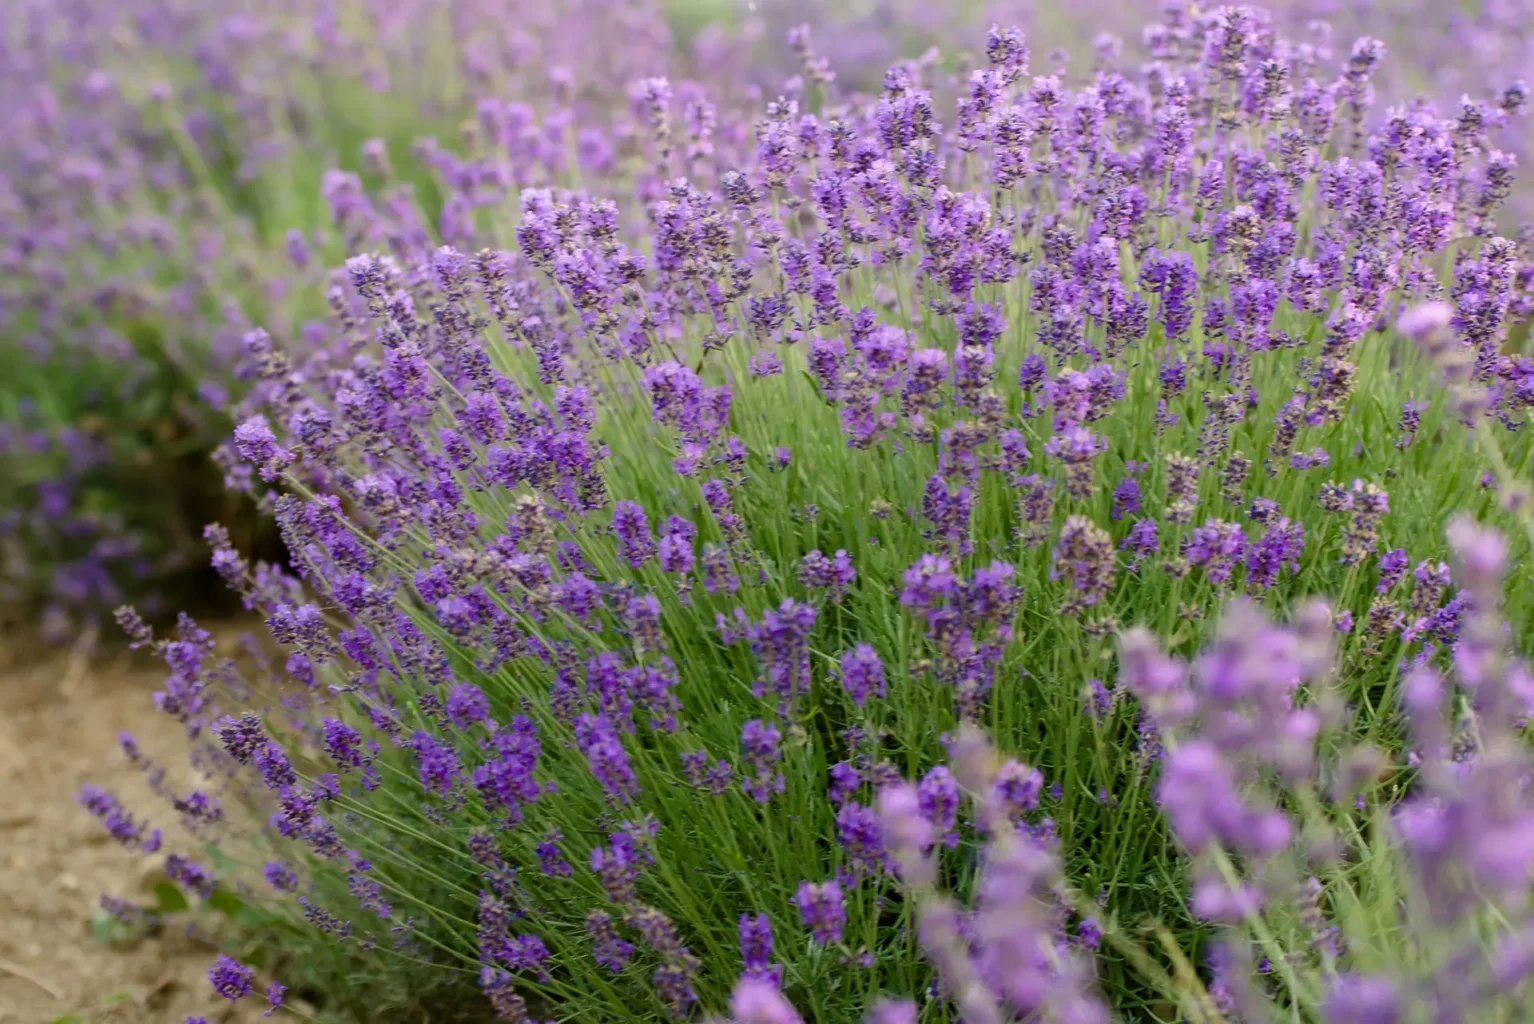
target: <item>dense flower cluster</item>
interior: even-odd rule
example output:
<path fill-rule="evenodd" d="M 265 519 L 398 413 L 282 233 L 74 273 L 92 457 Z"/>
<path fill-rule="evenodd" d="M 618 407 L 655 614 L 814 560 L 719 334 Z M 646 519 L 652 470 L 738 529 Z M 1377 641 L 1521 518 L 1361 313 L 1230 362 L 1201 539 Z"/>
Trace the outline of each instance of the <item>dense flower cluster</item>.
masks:
<path fill-rule="evenodd" d="M 732 82 L 657 77 L 665 58 L 616 81 L 556 64 L 526 105 L 486 101 L 460 147 L 422 140 L 441 208 L 422 209 L 386 175 L 327 175 L 322 196 L 353 255 L 326 282 L 330 314 L 297 353 L 251 331 L 258 381 L 226 452 L 265 483 L 291 559 L 285 568 L 250 563 L 215 529 L 215 563 L 285 652 L 268 688 L 245 684 L 189 620 L 177 639 L 153 641 L 131 611 L 122 621 L 173 669 L 159 704 L 186 726 L 211 789 L 266 808 L 263 827 L 217 826 L 221 841 L 264 849 L 271 908 L 323 943 L 516 1021 L 681 1018 L 727 1007 L 737 1021 L 915 1019 L 1103 1021 L 1154 1001 L 1192 1019 L 1256 1017 L 1265 1003 L 1307 1019 L 1356 1020 L 1383 999 L 1427 999 L 1463 963 L 1482 971 L 1473 1006 L 1505 1006 L 1517 983 L 1499 959 L 1399 946 L 1422 933 L 1468 938 L 1494 928 L 1486 893 L 1501 897 L 1503 930 L 1524 928 L 1528 878 L 1522 722 L 1534 687 L 1509 657 L 1501 620 L 1525 626 L 1533 598 L 1501 580 L 1510 542 L 1523 558 L 1534 363 L 1516 352 L 1534 311 L 1532 242 L 1499 234 L 1509 162 L 1482 123 L 1423 104 L 1375 109 L 1380 44 L 1363 38 L 1339 56 L 1283 36 L 1263 11 L 1167 4 L 1134 61 L 1107 45 L 1089 74 L 1035 66 L 1022 31 L 993 27 L 976 67 L 899 60 L 869 92 L 841 83 L 806 29 L 790 37 L 800 73 L 756 97 Z M 160 843 L 107 794 L 81 797 L 131 847 Z M 1365 902 L 1421 891 L 1411 928 L 1356 912 Z M 197 893 L 243 881 L 220 878 L 167 850 L 166 871 Z M 1458 577 L 1446 570 L 1442 524 L 1461 508 L 1498 527 L 1454 526 Z M 1167 947 L 1143 949 L 1141 923 L 1154 917 Z"/>

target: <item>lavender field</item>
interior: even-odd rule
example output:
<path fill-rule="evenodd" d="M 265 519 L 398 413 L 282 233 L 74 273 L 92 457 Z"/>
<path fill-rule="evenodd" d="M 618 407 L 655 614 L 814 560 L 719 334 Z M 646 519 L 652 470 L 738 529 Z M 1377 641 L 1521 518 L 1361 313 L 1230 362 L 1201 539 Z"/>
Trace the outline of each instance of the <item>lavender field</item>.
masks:
<path fill-rule="evenodd" d="M 101 893 L 95 939 L 114 948 L 189 928 L 208 949 L 205 993 L 234 1014 L 345 1023 L 695 1021 L 741 1024 L 1215 1022 L 1435 1024 L 1534 1020 L 1534 671 L 1534 444 L 1534 192 L 1516 174 L 1527 160 L 1534 8 L 1525 3 L 1055 4 L 412 0 L 20 0 L 0 20 L 0 569 L 7 642 L 163 660 L 155 736 L 127 731 L 73 807 L 152 873 L 147 889 Z M 231 612 L 266 629 L 221 645 Z"/>

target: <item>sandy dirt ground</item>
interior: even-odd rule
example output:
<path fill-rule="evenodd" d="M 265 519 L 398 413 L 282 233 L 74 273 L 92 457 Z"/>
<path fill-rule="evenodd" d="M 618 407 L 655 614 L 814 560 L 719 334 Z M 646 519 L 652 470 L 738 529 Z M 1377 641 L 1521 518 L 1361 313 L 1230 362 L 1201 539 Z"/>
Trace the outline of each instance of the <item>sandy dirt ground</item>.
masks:
<path fill-rule="evenodd" d="M 164 676 L 151 659 L 124 654 L 94 661 L 66 652 L 41 656 L 14 641 L 0 648 L 0 1024 L 179 1024 L 189 1015 L 202 1015 L 215 1024 L 244 1024 L 260 1020 L 264 1001 L 247 1000 L 237 1007 L 213 995 L 205 975 L 218 950 L 209 940 L 191 937 L 182 921 L 127 945 L 108 946 L 93 937 L 90 922 L 102 893 L 153 903 L 149 891 L 160 876 L 155 859 L 124 851 L 73 798 L 82 783 L 93 782 L 113 788 L 131 807 L 152 813 L 155 824 L 169 824 L 173 813 L 152 798 L 139 773 L 130 766 L 114 739 L 121 728 L 134 732 L 145 749 L 173 770 L 183 762 L 186 742 L 178 724 L 154 710 L 149 695 Z M 272 1021 L 299 1019 L 282 1013 Z"/>

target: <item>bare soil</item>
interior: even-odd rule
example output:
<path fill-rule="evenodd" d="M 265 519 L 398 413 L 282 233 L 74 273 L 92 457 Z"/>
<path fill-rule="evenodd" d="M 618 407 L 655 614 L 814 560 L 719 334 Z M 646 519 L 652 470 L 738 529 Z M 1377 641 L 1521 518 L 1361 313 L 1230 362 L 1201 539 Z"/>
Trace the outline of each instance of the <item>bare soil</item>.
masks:
<path fill-rule="evenodd" d="M 14 641 L 0 651 L 0 1024 L 179 1024 L 188 1015 L 202 1015 L 215 1024 L 249 1024 L 260 1019 L 265 1000 L 249 999 L 236 1006 L 213 995 L 205 975 L 218 951 L 212 940 L 188 933 L 187 921 L 178 921 L 128 944 L 109 945 L 92 937 L 91 921 L 102 893 L 149 903 L 164 859 L 124 851 L 74 799 L 81 784 L 93 781 L 117 792 L 129 806 L 151 816 L 155 824 L 169 826 L 174 814 L 151 795 L 140 773 L 127 762 L 116 741 L 118 730 L 129 729 L 174 778 L 185 762 L 186 740 L 178 724 L 154 709 L 150 695 L 164 677 L 153 661 L 125 653 L 92 661 L 79 652 L 41 655 Z"/>

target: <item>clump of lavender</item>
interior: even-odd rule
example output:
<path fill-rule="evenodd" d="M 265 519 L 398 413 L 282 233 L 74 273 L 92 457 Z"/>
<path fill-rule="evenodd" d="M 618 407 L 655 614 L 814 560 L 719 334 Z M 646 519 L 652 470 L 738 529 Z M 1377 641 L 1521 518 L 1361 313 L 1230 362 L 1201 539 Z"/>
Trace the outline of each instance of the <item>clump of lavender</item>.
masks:
<path fill-rule="evenodd" d="M 1324 1020 L 1403 1019 L 1416 1007 L 1433 1006 L 1500 1020 L 1519 1002 L 1527 974 L 1529 851 L 1517 837 L 1534 828 L 1534 806 L 1513 779 L 1528 770 L 1521 734 L 1529 712 L 1529 667 L 1509 656 L 1499 605 L 1508 544 L 1502 535 L 1459 517 L 1448 528 L 1459 576 L 1475 607 L 1457 641 L 1454 683 L 1423 659 L 1402 668 L 1402 706 L 1410 721 L 1403 750 L 1393 753 L 1370 743 L 1333 672 L 1328 610 L 1323 604 L 1303 610 L 1290 628 L 1275 627 L 1248 605 L 1229 611 L 1213 646 L 1187 668 L 1159 654 L 1143 634 L 1124 638 L 1124 686 L 1146 706 L 1167 748 L 1157 799 L 1194 872 L 1191 910 L 1226 931 L 1226 949 L 1250 949 L 1264 957 L 1265 988 L 1286 1004 L 1311 1007 Z M 1474 720 L 1450 713 L 1455 690 L 1476 695 Z M 1413 895 L 1384 905 L 1370 903 L 1368 891 L 1377 885 Z M 1231 974 L 1224 979 L 1226 995 L 1260 990 L 1257 982 Z M 1385 779 L 1398 768 L 1410 768 L 1410 781 L 1392 788 Z"/>
<path fill-rule="evenodd" d="M 1375 109 L 1376 43 L 1331 52 L 1248 7 L 1202 12 L 1169 4 L 1129 60 L 1108 39 L 1092 69 L 1030 58 L 1023 33 L 998 26 L 978 67 L 928 58 L 893 63 L 865 95 L 852 88 L 811 32 L 794 33 L 795 77 L 760 91 L 739 81 L 740 38 L 703 36 L 686 64 L 596 39 L 589 57 L 532 28 L 522 58 L 568 56 L 516 102 L 489 86 L 463 139 L 419 143 L 434 188 L 409 191 L 374 153 L 365 176 L 330 175 L 323 195 L 351 258 L 327 278 L 310 348 L 284 355 L 253 339 L 268 389 L 242 407 L 228 451 L 232 476 L 269 481 L 288 564 L 254 567 L 215 531 L 215 565 L 268 624 L 282 661 L 246 683 L 189 620 L 168 640 L 122 618 L 171 668 L 158 705 L 186 726 L 210 789 L 229 793 L 218 841 L 274 866 L 263 907 L 318 949 L 483 1016 L 591 1020 L 679 1018 L 726 1009 L 740 1019 L 910 1020 L 914 1011 L 977 1020 L 1100 1020 L 1163 1004 L 1192 1019 L 1250 997 L 1314 1018 L 1430 952 L 1389 963 L 1349 909 L 1422 884 L 1435 914 L 1457 929 L 1494 882 L 1510 907 L 1520 860 L 1432 844 L 1426 808 L 1450 807 L 1518 849 L 1522 791 L 1511 760 L 1483 759 L 1474 722 L 1512 710 L 1525 685 L 1484 621 L 1504 595 L 1508 622 L 1526 622 L 1530 598 L 1498 577 L 1490 541 L 1453 538 L 1467 572 L 1452 593 L 1438 523 L 1459 507 L 1511 517 L 1477 482 L 1528 460 L 1529 366 L 1514 349 L 1531 313 L 1528 246 L 1493 231 L 1506 170 L 1462 111 Z M 1465 682 L 1442 736 L 1418 737 L 1424 680 L 1452 665 Z M 86 801 L 130 847 L 153 843 L 148 823 L 92 790 Z M 166 873 L 211 900 L 235 883 L 166 848 Z M 1139 948 L 1150 918 L 1208 982 Z M 638 2 L 602 7 L 639 41 L 656 25 Z M 1359 866 L 1400 865 L 1400 885 L 1361 887 Z M 1411 444 L 1397 446 L 1397 411 L 1421 396 Z M 1401 305 L 1450 309 L 1401 325 Z"/>

